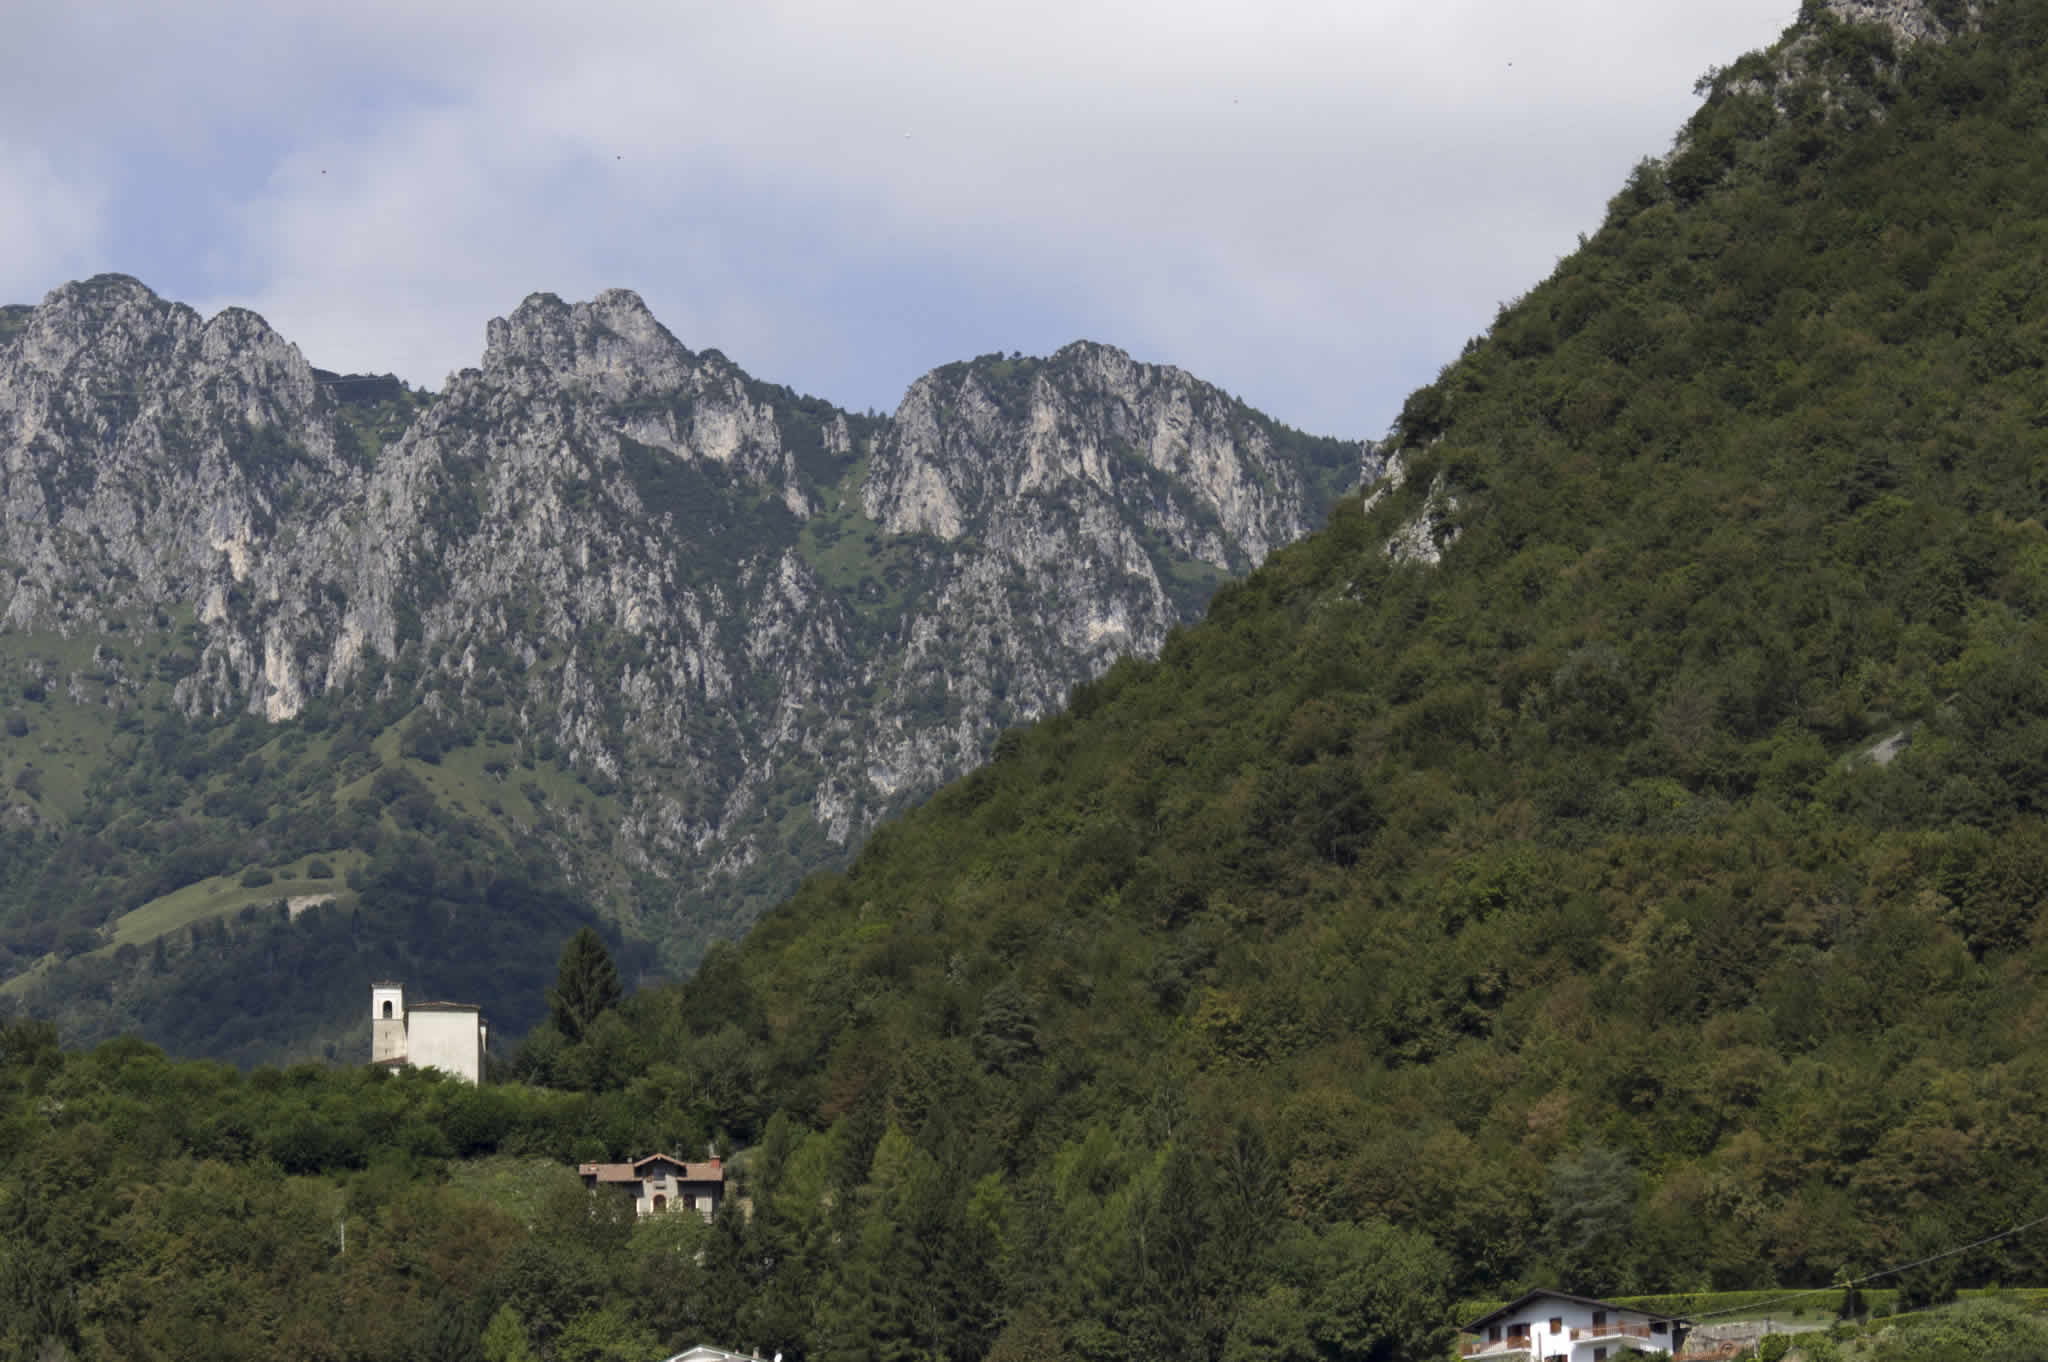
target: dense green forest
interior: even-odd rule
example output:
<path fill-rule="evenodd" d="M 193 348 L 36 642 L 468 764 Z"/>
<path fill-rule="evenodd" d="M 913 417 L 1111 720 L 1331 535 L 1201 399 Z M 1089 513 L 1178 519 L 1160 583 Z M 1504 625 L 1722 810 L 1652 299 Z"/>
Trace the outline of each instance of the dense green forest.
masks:
<path fill-rule="evenodd" d="M 1402 480 L 1220 596 L 1153 664 L 1122 663 L 1050 721 L 1005 735 L 994 762 L 876 835 L 847 873 L 819 876 L 681 987 L 647 990 L 568 1029 L 538 1029 L 494 1087 L 306 1067 L 241 1076 L 125 1044 L 64 1056 L 28 1022 L 0 1035 L 0 1345 L 29 1357 L 49 1339 L 84 1356 L 647 1357 L 702 1339 L 804 1358 L 1413 1358 L 1440 1355 L 1456 1301 L 1553 1284 L 1592 1294 L 1829 1285 L 2048 1215 L 2048 807 L 2048 249 L 2048 1 L 1999 0 L 1953 42 L 1906 47 L 1811 4 L 1782 44 L 1713 73 L 1672 157 L 1640 166 L 1594 235 L 1404 407 Z M 565 1172 L 520 1200 L 487 1185 L 504 1160 L 617 1157 L 710 1144 L 737 1151 L 737 1197 L 710 1227 L 594 1217 Z M 2048 1233 L 2015 1235 L 1899 1279 L 1907 1307 L 1974 1286 L 2048 1283 Z M 1897 1339 L 1891 1357 L 2031 1356 L 2022 1318 Z"/>

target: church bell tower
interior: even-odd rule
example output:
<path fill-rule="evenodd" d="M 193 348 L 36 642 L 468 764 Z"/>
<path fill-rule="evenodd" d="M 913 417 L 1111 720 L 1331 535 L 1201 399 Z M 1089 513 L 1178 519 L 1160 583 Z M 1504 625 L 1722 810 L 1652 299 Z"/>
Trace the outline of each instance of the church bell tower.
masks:
<path fill-rule="evenodd" d="M 405 1060 L 408 1052 L 406 1016 L 402 984 L 388 982 L 372 985 L 372 1064 Z"/>

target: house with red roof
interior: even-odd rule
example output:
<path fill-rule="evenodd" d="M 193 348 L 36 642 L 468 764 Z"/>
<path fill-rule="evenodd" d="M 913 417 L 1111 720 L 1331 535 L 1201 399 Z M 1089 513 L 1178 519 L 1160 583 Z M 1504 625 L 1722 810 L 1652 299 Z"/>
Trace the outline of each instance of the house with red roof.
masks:
<path fill-rule="evenodd" d="M 701 1162 L 689 1162 L 659 1152 L 629 1163 L 583 1163 L 578 1170 L 587 1188 L 611 1188 L 631 1197 L 641 1218 L 675 1209 L 695 1211 L 708 1221 L 712 1219 L 724 1195 L 724 1179 L 721 1160 L 715 1158 Z"/>

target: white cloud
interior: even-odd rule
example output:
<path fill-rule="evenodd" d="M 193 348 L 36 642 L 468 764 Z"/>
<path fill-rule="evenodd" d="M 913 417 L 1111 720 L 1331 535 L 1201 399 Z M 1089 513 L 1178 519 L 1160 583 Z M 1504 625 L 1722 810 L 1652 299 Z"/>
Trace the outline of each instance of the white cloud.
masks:
<path fill-rule="evenodd" d="M 103 242 L 103 193 L 88 177 L 64 173 L 35 148 L 18 145 L 0 135 L 0 301 L 33 301 L 73 274 L 93 268 Z"/>
<path fill-rule="evenodd" d="M 119 205 L 187 222 L 188 249 L 128 265 L 163 290 L 258 307 L 321 364 L 398 370 L 428 382 L 478 357 L 484 320 L 543 287 L 577 297 L 615 283 L 640 289 L 686 344 L 721 347 L 761 374 L 855 404 L 888 404 L 921 369 L 981 348 L 1041 348 L 1085 333 L 1194 370 L 1306 427 L 1376 434 L 1405 394 L 1592 227 L 1633 160 L 1666 148 L 1701 70 L 1776 37 L 1793 0 L 1617 0 L 1274 3 L 1132 0 L 973 7 L 946 0 L 768 0 L 764 3 L 287 7 L 193 3 L 151 8 L 129 27 L 60 16 L 27 26 L 24 67 L 48 73 L 0 95 L 8 125 L 65 129 L 29 150 L 119 168 L 150 156 L 178 171 L 151 181 L 168 201 Z"/>

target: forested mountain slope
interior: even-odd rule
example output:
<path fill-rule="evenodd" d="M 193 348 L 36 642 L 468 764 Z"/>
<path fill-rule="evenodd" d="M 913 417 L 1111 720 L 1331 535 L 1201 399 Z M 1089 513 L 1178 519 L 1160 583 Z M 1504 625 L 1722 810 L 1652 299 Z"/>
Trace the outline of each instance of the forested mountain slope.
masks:
<path fill-rule="evenodd" d="M 874 821 L 980 761 L 1002 726 L 1046 712 L 1074 685 L 1196 615 L 1214 586 L 1308 529 L 1378 461 L 1367 445 L 1300 436 L 1184 373 L 1081 342 L 1047 359 L 988 356 L 919 379 L 894 419 L 843 412 L 682 346 L 626 291 L 573 305 L 539 294 L 490 327 L 483 363 L 429 395 L 387 378 L 322 374 L 250 312 L 205 319 L 120 276 L 61 287 L 0 336 L 0 977 L 0 989 L 83 1040 L 134 1028 L 181 1051 L 253 1061 L 353 1044 L 363 981 L 398 972 L 502 1010 L 503 1035 L 523 1031 L 558 934 L 596 916 L 648 963 L 676 973 L 819 866 L 840 862 Z"/>
<path fill-rule="evenodd" d="M 1911 24 L 1849 24 L 1816 3 L 1780 46 L 1716 72 L 1671 158 L 1641 165 L 1594 236 L 1406 405 L 1397 435 L 1401 474 L 1219 598 L 1152 663 L 1123 663 L 924 808 L 883 828 L 847 874 L 819 877 L 678 995 L 667 1052 L 745 1036 L 763 1081 L 760 1108 L 938 1171 L 953 1225 L 972 1231 L 980 1177 L 999 1178 L 1035 1235 L 1006 1280 L 1012 1328 L 1043 1327 L 1085 1353 L 1105 1317 L 1165 1332 L 1187 1356 L 1280 1323 L 1322 1286 L 1302 1244 L 1381 1217 L 1442 1247 L 1465 1293 L 1558 1281 L 1588 1292 L 1829 1282 L 2048 1213 L 2048 1061 L 2043 1060 L 2048 747 L 2048 270 L 2048 5 L 2015 0 L 1981 7 L 1843 7 Z M 1969 1281 L 2040 1280 L 2048 1241 L 2033 1234 L 1952 1264 Z M 894 1241 L 858 1267 L 821 1255 L 817 1273 L 901 1272 L 912 1248 Z M 1148 1276 L 1164 1225 L 1191 1247 L 1177 1274 Z"/>

